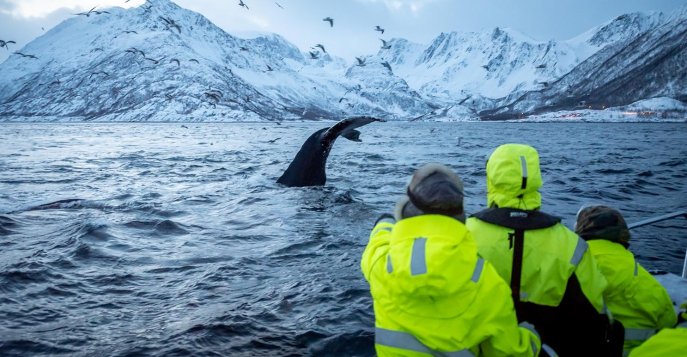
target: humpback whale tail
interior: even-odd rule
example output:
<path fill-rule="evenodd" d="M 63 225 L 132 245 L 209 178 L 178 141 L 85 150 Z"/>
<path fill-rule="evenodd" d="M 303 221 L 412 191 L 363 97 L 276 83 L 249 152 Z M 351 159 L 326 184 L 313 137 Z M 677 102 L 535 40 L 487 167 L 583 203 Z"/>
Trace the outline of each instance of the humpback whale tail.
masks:
<path fill-rule="evenodd" d="M 305 142 L 287 169 L 276 182 L 290 187 L 319 186 L 325 185 L 326 179 L 326 171 L 325 173 L 326 161 L 330 151 L 337 137 L 341 136 L 349 140 L 360 142 L 360 133 L 357 128 L 376 121 L 384 121 L 384 120 L 372 117 L 364 116 L 358 116 L 345 119 L 328 128 L 321 129 L 312 134 Z"/>

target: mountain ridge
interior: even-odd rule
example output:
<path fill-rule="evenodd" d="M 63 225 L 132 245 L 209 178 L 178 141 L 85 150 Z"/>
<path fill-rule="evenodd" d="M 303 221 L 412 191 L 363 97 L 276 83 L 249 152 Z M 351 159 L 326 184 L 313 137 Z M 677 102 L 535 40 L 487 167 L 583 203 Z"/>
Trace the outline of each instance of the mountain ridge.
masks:
<path fill-rule="evenodd" d="M 418 44 L 398 37 L 387 41 L 387 48 L 360 58 L 364 62 L 351 65 L 320 50 L 303 51 L 277 34 L 262 34 L 252 38 L 240 38 L 225 32 L 200 14 L 182 8 L 168 0 L 148 0 L 144 5 L 132 9 L 112 8 L 105 14 L 69 18 L 26 46 L 19 52 L 36 55 L 36 59 L 13 55 L 0 65 L 0 120 L 215 121 L 333 119 L 356 115 L 374 115 L 390 120 L 478 120 L 505 119 L 557 110 L 570 110 L 583 105 L 597 107 L 620 106 L 655 97 L 667 97 L 687 101 L 687 78 L 674 70 L 687 67 L 687 57 L 682 43 L 686 43 L 687 6 L 673 14 L 627 14 L 619 16 L 567 41 L 536 41 L 513 29 L 499 28 L 483 32 L 443 32 L 427 45 Z"/>

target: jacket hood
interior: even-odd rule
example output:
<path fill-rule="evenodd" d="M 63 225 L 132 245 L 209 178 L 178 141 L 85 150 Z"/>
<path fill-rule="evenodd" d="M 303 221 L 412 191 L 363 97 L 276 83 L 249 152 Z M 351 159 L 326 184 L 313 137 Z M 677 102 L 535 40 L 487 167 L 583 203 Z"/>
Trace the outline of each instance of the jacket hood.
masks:
<path fill-rule="evenodd" d="M 531 146 L 520 144 L 504 144 L 495 149 L 488 160 L 486 172 L 487 178 L 487 201 L 488 207 L 516 208 L 526 210 L 533 210 L 541 207 L 541 194 L 537 191 L 543 185 L 540 169 L 539 157 L 537 151 Z"/>
<path fill-rule="evenodd" d="M 476 284 L 471 280 L 477 260 L 477 250 L 476 243 L 462 223 L 452 218 L 440 215 L 423 215 L 400 220 L 395 224 L 389 251 L 389 257 L 386 264 L 389 275 L 387 290 L 393 301 L 387 301 L 405 314 L 428 318 L 449 318 L 461 315 L 476 295 Z"/>

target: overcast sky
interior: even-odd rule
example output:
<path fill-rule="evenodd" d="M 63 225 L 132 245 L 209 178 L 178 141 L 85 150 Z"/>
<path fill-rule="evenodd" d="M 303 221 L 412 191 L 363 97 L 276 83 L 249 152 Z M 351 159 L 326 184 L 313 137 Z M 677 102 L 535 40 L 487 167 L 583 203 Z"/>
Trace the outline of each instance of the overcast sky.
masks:
<path fill-rule="evenodd" d="M 515 29 L 537 40 L 566 40 L 621 14 L 632 12 L 671 12 L 687 4 L 687 0 L 436 0 L 245 0 L 249 10 L 238 6 L 239 0 L 173 0 L 180 6 L 200 13 L 231 34 L 243 36 L 256 32 L 276 32 L 305 51 L 320 42 L 329 52 L 351 61 L 354 56 L 376 53 L 381 43 L 378 38 L 389 39 L 399 37 L 426 44 L 442 32 L 490 30 L 497 26 Z M 85 0 L 0 0 L 0 40 L 14 40 L 18 45 L 10 45 L 10 51 L 0 48 L 0 61 L 4 61 L 11 51 L 15 51 L 76 12 L 89 10 L 93 7 L 104 8 L 115 6 L 129 7 L 142 5 L 143 0 Z M 334 27 L 323 21 L 326 16 L 334 18 Z M 373 30 L 377 24 L 386 30 L 383 35 Z"/>

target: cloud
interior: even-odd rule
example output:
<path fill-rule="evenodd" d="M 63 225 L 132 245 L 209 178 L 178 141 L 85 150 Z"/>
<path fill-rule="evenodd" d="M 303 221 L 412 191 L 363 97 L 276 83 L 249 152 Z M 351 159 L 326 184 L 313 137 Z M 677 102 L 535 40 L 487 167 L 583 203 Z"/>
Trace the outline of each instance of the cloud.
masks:
<path fill-rule="evenodd" d="M 137 6 L 143 3 L 143 0 L 133 0 L 126 3 L 122 0 L 101 0 L 97 1 L 89 0 L 0 0 L 0 13 L 6 14 L 16 18 L 41 18 L 45 17 L 61 8 L 66 8 L 73 11 L 83 11 L 88 10 L 97 5 L 99 9 L 114 6 L 128 7 Z"/>

